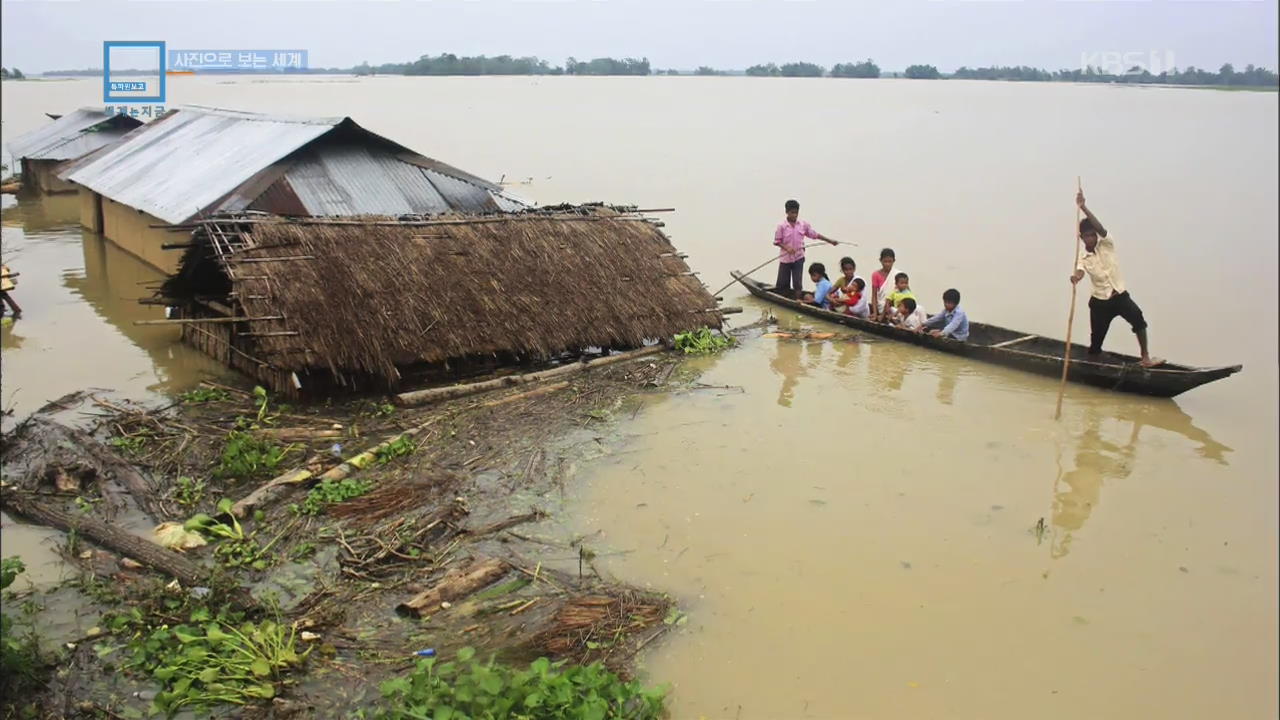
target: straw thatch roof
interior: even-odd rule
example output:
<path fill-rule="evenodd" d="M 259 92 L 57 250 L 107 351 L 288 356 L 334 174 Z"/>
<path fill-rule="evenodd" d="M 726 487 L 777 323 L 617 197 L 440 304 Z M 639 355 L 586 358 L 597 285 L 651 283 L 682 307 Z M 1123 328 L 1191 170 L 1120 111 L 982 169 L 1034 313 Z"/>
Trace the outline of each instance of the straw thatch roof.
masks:
<path fill-rule="evenodd" d="M 598 206 L 566 207 L 508 215 L 411 219 L 379 217 L 292 220 L 258 216 L 219 217 L 202 223 L 180 271 L 163 289 L 167 297 L 222 295 L 235 315 L 260 319 L 235 324 L 241 350 L 279 370 L 296 372 L 326 369 L 340 382 L 369 375 L 394 388 L 406 366 L 488 355 L 541 359 L 590 347 L 634 347 L 700 326 L 720 327 L 721 317 L 709 292 L 693 274 L 656 223 L 634 213 Z"/>

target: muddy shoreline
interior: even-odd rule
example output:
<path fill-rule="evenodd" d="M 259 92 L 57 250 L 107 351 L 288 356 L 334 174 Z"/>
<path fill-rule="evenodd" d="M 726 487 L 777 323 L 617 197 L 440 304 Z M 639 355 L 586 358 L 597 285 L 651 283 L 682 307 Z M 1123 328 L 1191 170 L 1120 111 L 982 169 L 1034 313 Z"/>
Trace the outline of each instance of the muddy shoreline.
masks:
<path fill-rule="evenodd" d="M 100 519 L 144 537 L 159 523 L 182 523 L 200 512 L 230 522 L 229 506 L 292 468 L 310 477 L 243 510 L 243 539 L 214 541 L 181 553 L 210 576 L 196 589 L 70 532 L 58 550 L 80 576 L 30 596 L 34 603 L 71 608 L 77 622 L 47 623 L 46 650 L 57 657 L 42 696 L 33 699 L 48 717 L 131 717 L 146 711 L 161 685 L 139 673 L 120 673 L 121 654 L 108 651 L 129 638 L 92 619 L 138 608 L 154 614 L 153 624 L 177 623 L 191 593 L 202 593 L 305 632 L 306 662 L 277 678 L 274 697 L 232 712 L 243 717 L 347 716 L 377 701 L 379 683 L 411 668 L 418 652 L 431 650 L 444 659 L 465 646 L 517 665 L 542 656 L 581 665 L 599 662 L 626 679 L 634 674 L 636 653 L 676 626 L 680 614 L 670 597 L 619 583 L 595 570 L 592 538 L 547 538 L 522 525 L 557 520 L 566 487 L 580 464 L 608 452 L 611 433 L 655 396 L 690 388 L 697 380 L 672 351 L 573 375 L 540 393 L 518 386 L 416 408 L 396 408 L 380 397 L 289 407 L 249 388 L 207 383 L 165 407 L 146 407 L 85 392 L 57 399 L 5 434 L 3 452 L 6 513 L 21 513 L 17 498 Z M 315 501 L 316 478 L 331 476 L 353 455 L 378 447 L 365 468 L 344 467 L 365 492 L 340 501 Z M 250 449 L 274 448 L 282 457 L 231 451 L 229 445 L 248 442 Z"/>

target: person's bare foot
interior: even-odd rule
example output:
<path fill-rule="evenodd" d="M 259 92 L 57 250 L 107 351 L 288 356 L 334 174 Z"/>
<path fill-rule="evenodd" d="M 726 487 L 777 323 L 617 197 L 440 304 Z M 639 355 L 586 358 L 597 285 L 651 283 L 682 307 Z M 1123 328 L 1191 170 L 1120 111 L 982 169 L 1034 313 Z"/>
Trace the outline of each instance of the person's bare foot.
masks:
<path fill-rule="evenodd" d="M 1160 358 L 1151 358 L 1149 357 L 1141 359 L 1138 364 L 1143 367 L 1149 368 L 1156 367 L 1163 364 L 1165 361 Z"/>

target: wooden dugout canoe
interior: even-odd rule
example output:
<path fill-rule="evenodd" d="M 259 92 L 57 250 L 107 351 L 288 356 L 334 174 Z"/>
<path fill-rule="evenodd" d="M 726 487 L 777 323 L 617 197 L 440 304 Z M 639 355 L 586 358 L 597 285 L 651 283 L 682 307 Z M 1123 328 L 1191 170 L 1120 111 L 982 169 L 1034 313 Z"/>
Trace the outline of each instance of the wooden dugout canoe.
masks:
<path fill-rule="evenodd" d="M 970 337 L 966 343 L 913 332 L 819 308 L 775 294 L 772 287 L 735 271 L 730 274 L 754 296 L 767 302 L 817 318 L 883 337 L 969 358 L 1057 378 L 1061 376 L 1064 341 L 970 321 Z M 1227 377 L 1241 370 L 1241 365 L 1201 368 L 1167 362 L 1155 368 L 1142 368 L 1137 357 L 1104 352 L 1100 358 L 1089 358 L 1085 345 L 1073 344 L 1068 380 L 1109 390 L 1161 397 L 1172 397 L 1204 384 Z"/>

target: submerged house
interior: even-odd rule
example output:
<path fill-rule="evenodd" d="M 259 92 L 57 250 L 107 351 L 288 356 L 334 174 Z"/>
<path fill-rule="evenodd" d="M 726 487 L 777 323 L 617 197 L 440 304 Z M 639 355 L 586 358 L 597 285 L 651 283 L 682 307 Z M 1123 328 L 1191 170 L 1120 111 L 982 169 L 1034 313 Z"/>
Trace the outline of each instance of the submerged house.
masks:
<path fill-rule="evenodd" d="M 70 160 L 77 159 L 118 141 L 131 130 L 141 125 L 142 121 L 134 117 L 107 112 L 102 108 L 85 107 L 61 116 L 53 116 L 53 121 L 10 142 L 7 147 L 14 160 L 19 163 L 25 192 L 51 193 L 75 192 L 76 186 L 58 178 L 58 166 Z"/>
<path fill-rule="evenodd" d="M 627 207 L 563 206 L 480 217 L 439 216 L 290 219 L 250 212 L 202 219 L 183 258 L 181 270 L 161 290 L 165 302 L 178 308 L 185 340 L 285 395 L 314 397 L 344 390 L 382 390 L 505 364 L 544 360 L 590 348 L 631 348 L 701 326 L 721 328 L 722 311 L 656 223 Z"/>
<path fill-rule="evenodd" d="M 183 107 L 169 112 L 126 135 L 121 140 L 63 168 L 58 176 L 80 188 L 82 225 L 105 236 L 153 266 L 172 274 L 177 268 L 180 254 L 172 250 L 190 243 L 192 222 L 221 213 L 255 211 L 294 217 L 508 212 L 526 209 L 527 204 L 505 194 L 498 185 L 419 154 L 359 126 L 349 117 L 312 118 L 271 115 L 202 107 Z"/>

